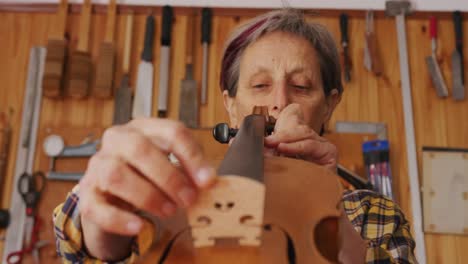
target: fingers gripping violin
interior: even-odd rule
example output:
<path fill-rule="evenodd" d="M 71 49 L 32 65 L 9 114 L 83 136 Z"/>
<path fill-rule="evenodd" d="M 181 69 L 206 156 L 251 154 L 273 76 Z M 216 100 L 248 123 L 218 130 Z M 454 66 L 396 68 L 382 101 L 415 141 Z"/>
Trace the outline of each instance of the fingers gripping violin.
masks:
<path fill-rule="evenodd" d="M 281 157 L 263 158 L 263 143 L 264 137 L 272 123 L 265 107 L 255 107 L 252 114 L 246 117 L 235 138 L 218 168 L 218 179 L 212 188 L 201 193 L 196 204 L 186 211 L 181 210 L 172 218 L 161 220 L 158 228 L 159 238 L 141 258 L 141 263 L 283 263 L 364 263 L 364 251 L 353 248 L 350 232 L 353 232 L 341 206 L 341 196 L 343 191 L 337 176 L 328 170 L 309 162 Z"/>

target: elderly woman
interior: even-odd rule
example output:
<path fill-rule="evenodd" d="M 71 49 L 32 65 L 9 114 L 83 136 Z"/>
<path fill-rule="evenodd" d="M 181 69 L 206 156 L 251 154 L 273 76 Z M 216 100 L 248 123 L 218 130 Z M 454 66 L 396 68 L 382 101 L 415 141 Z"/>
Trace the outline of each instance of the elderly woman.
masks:
<path fill-rule="evenodd" d="M 136 244 L 135 236 L 149 232 L 140 217 L 134 214 L 132 208 L 138 208 L 159 217 L 170 217 L 178 207 L 187 208 L 195 202 L 199 194 L 207 189 L 215 178 L 215 169 L 211 167 L 187 128 L 177 121 L 153 118 L 134 120 L 125 125 L 110 128 L 104 133 L 101 150 L 90 160 L 85 176 L 69 195 L 65 203 L 56 208 L 54 217 L 58 251 L 66 262 L 91 262 L 97 259 L 112 261 L 135 258 L 146 246 Z M 244 117 L 251 113 L 253 106 L 260 105 L 268 106 L 269 113 L 277 119 L 275 133 L 265 139 L 265 153 L 269 155 L 281 155 L 298 158 L 324 166 L 336 172 L 338 154 L 336 147 L 321 136 L 324 124 L 329 120 L 343 93 L 338 52 L 332 36 L 323 26 L 307 22 L 300 12 L 289 9 L 270 12 L 255 18 L 238 28 L 228 41 L 223 56 L 220 85 L 224 96 L 224 104 L 233 127 L 239 127 Z M 366 241 L 366 262 L 373 263 L 416 263 L 413 253 L 415 245 L 410 233 L 409 225 L 400 209 L 390 200 L 369 191 L 345 192 L 343 199 L 343 205 L 350 224 L 359 240 Z M 178 170 L 167 158 L 167 153 L 172 153 L 180 160 L 184 170 Z"/>

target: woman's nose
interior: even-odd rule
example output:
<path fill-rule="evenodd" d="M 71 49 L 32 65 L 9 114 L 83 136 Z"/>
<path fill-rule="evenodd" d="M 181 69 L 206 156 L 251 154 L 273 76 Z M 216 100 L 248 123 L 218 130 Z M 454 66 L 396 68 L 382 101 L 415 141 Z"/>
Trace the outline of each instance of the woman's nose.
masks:
<path fill-rule="evenodd" d="M 271 108 L 270 110 L 272 115 L 275 116 L 281 112 L 289 103 L 289 100 L 287 90 L 287 86 L 283 84 L 281 84 L 276 87 L 275 87 L 273 95 Z"/>

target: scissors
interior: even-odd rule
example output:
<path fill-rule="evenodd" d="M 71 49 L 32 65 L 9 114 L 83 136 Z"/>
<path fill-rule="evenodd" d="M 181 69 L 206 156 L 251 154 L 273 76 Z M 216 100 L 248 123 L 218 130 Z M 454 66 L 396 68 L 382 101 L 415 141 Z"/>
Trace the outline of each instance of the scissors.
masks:
<path fill-rule="evenodd" d="M 30 174 L 25 172 L 19 177 L 17 188 L 26 205 L 26 215 L 24 239 L 24 246 L 22 250 L 10 253 L 7 259 L 8 264 L 17 263 L 21 261 L 23 254 L 32 253 L 35 263 L 39 263 L 39 248 L 44 246 L 49 243 L 46 241 L 38 241 L 38 235 L 40 227 L 39 218 L 36 216 L 37 206 L 46 183 L 46 178 L 43 172 L 39 171 Z"/>

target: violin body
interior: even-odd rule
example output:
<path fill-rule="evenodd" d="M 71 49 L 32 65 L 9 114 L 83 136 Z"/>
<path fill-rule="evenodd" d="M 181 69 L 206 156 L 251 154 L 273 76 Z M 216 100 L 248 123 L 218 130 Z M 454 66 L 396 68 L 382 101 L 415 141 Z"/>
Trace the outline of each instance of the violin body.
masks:
<path fill-rule="evenodd" d="M 326 168 L 305 161 L 282 157 L 263 157 L 263 143 L 268 117 L 263 108 L 255 108 L 252 115 L 247 116 L 223 159 L 219 164 L 217 182 L 209 189 L 201 192 L 195 205 L 187 210 L 179 210 L 174 217 L 159 220 L 157 231 L 159 237 L 142 257 L 140 263 L 160 263 L 175 264 L 190 263 L 269 263 L 287 264 L 304 263 L 364 263 L 364 252 L 354 249 L 353 240 L 348 240 L 350 231 L 355 232 L 347 220 L 341 205 L 343 189 L 337 176 Z"/>
<path fill-rule="evenodd" d="M 197 215 L 198 209 L 186 212 L 181 210 L 174 217 L 162 220 L 160 228 L 160 238 L 143 258 L 141 263 L 159 263 L 169 243 L 174 242 L 164 262 L 169 264 L 196 263 L 288 263 L 287 237 L 279 228 L 286 230 L 293 240 L 296 253 L 296 263 L 331 263 L 336 261 L 332 256 L 337 256 L 339 249 L 339 231 L 336 225 L 327 226 L 326 219 L 339 219 L 343 213 L 340 203 L 343 190 L 336 175 L 326 169 L 305 161 L 279 157 L 265 158 L 264 178 L 265 182 L 265 194 L 263 224 L 271 224 L 271 230 L 266 230 L 257 225 L 258 229 L 251 230 L 253 235 L 260 230 L 259 245 L 242 245 L 242 237 L 214 238 L 214 245 L 198 247 L 194 244 L 199 227 L 189 227 L 189 217 L 187 213 L 195 213 L 190 216 L 195 219 L 203 215 Z M 211 202 L 214 211 L 217 203 L 224 201 L 232 202 L 236 197 L 228 195 L 226 199 L 219 196 L 223 189 L 223 185 L 218 182 L 211 189 L 201 195 L 200 201 Z M 235 207 L 242 204 L 241 200 L 245 198 L 246 191 L 238 193 L 238 197 L 231 211 L 225 211 L 225 218 L 230 218 L 226 225 L 226 229 L 233 229 L 232 224 L 249 212 Z M 321 253 L 317 244 L 326 245 L 323 251 L 329 253 Z M 253 189 L 257 189 L 257 182 L 253 182 Z M 216 219 L 211 219 L 211 224 L 216 225 Z M 333 259 L 328 259 L 322 254 L 328 254 Z M 225 180 L 221 177 L 220 181 Z"/>

